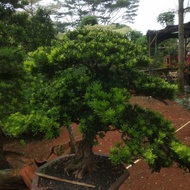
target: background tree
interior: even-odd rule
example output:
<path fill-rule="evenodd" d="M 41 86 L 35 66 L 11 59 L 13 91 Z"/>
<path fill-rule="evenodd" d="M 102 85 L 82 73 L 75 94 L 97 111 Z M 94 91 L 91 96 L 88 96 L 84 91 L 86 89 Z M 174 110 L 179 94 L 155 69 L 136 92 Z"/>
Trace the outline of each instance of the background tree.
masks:
<path fill-rule="evenodd" d="M 177 39 L 170 39 L 166 40 L 160 43 L 157 47 L 155 53 L 154 51 L 153 59 L 153 63 L 152 65 L 154 69 L 159 68 L 163 68 L 164 58 L 165 56 L 170 55 L 171 55 L 173 59 L 172 58 L 172 63 L 176 64 L 176 66 L 178 62 L 177 58 L 178 54 L 177 47 L 178 49 L 178 43 Z"/>
<path fill-rule="evenodd" d="M 139 31 L 132 30 L 130 31 L 126 34 L 129 40 L 132 42 L 136 43 L 141 46 L 146 47 L 147 47 L 147 42 L 148 44 L 146 36 L 144 35 Z"/>
<path fill-rule="evenodd" d="M 0 10 L 1 14 L 0 21 L 0 58 L 1 59 L 0 66 L 0 122 L 0 164 L 0 169 L 5 169 L 9 167 L 8 163 L 6 162 L 5 157 L 3 153 L 3 141 L 2 120 L 6 118 L 6 117 L 17 109 L 17 110 L 21 109 L 20 104 L 23 100 L 21 82 L 23 75 L 23 71 L 21 66 L 23 59 L 23 52 L 19 47 L 15 46 L 15 42 L 11 34 L 14 26 L 9 23 L 11 18 L 14 13 L 15 9 L 13 8 L 17 7 L 17 1 L 14 1 L 13 4 L 8 3 L 8 1 L 0 1 Z"/>
<path fill-rule="evenodd" d="M 160 13 L 157 18 L 157 22 L 159 22 L 162 26 L 166 27 L 164 26 L 173 25 L 174 25 L 175 13 L 170 11 L 168 12 Z"/>
<path fill-rule="evenodd" d="M 39 8 L 34 15 L 30 18 L 29 19 L 26 28 L 25 38 L 24 45 L 26 49 L 27 47 L 27 51 L 34 51 L 37 47 L 42 46 L 50 46 L 53 39 L 55 39 L 57 33 L 55 29 L 54 30 L 54 25 L 50 17 L 50 12 L 45 9 L 43 9 Z"/>
<path fill-rule="evenodd" d="M 12 131 L 5 131 L 6 120 L 10 121 L 16 112 L 27 113 L 29 101 L 27 98 L 30 93 L 28 86 L 30 81 L 24 70 L 23 65 L 23 61 L 26 56 L 27 52 L 37 49 L 38 46 L 46 46 L 51 44 L 51 40 L 55 38 L 55 34 L 52 23 L 50 19 L 44 10 L 39 9 L 34 17 L 30 17 L 27 13 L 17 13 L 15 10 L 21 6 L 17 1 L 0 1 L 0 10 L 1 14 L 0 21 L 0 60 L 1 58 L 0 67 L 0 127 L 2 132 L 0 134 L 0 170 L 9 165 L 3 163 L 7 163 L 3 154 L 3 140 L 2 133 L 14 135 L 18 133 L 16 130 L 16 123 L 12 123 L 13 129 Z M 24 127 L 19 130 L 23 131 Z M 32 127 L 29 124 L 28 127 Z M 42 120 L 42 118 L 38 120 Z M 21 122 L 21 120 L 17 122 Z"/>
<path fill-rule="evenodd" d="M 101 24 L 90 26 L 86 26 L 86 28 L 94 29 L 98 29 L 107 30 L 114 31 L 119 33 L 125 35 L 130 31 L 132 30 L 130 27 L 124 24 L 114 23 L 107 25 L 99 25 Z"/>
<path fill-rule="evenodd" d="M 21 6 L 18 2 L 20 1 L 18 0 L 2 0 L 0 1 L 1 5 L 2 6 L 12 10 L 13 12 L 14 8 L 20 8 Z"/>
<path fill-rule="evenodd" d="M 98 20 L 97 19 L 95 16 L 85 16 L 81 21 L 79 25 L 81 27 L 88 25 L 92 25 L 90 26 L 98 24 Z"/>
<path fill-rule="evenodd" d="M 67 23 L 63 23 L 60 21 L 56 21 L 58 20 L 54 21 L 53 22 L 54 26 L 56 30 L 59 34 L 58 35 L 61 33 L 62 33 L 66 32 L 68 25 Z"/>
<path fill-rule="evenodd" d="M 22 9 L 31 16 L 35 16 L 34 15 L 38 8 L 40 8 L 40 4 L 39 3 L 43 0 L 21 0 L 20 5 L 21 5 L 21 9 Z"/>
<path fill-rule="evenodd" d="M 83 18 L 89 15 L 94 16 L 98 19 L 98 23 L 103 24 L 109 24 L 115 22 L 119 19 L 126 22 L 132 22 L 135 16 L 136 16 L 136 12 L 138 7 L 139 0 L 119 0 L 95 1 L 84 0 L 82 1 L 72 0 L 62 1 L 54 0 L 55 4 L 52 4 L 51 9 L 54 9 L 54 14 L 53 12 L 54 17 L 58 20 L 65 20 L 62 22 L 66 24 L 70 27 L 77 27 Z"/>
<path fill-rule="evenodd" d="M 84 173 L 93 171 L 94 168 L 92 148 L 98 137 L 103 137 L 112 125 L 112 130 L 120 130 L 123 142 L 111 149 L 111 159 L 116 163 L 123 161 L 132 164 L 136 157 L 141 157 L 145 158 L 151 168 L 155 171 L 159 171 L 161 167 L 167 167 L 171 165 L 173 161 L 176 161 L 180 167 L 189 168 L 189 161 L 188 161 L 190 150 L 175 138 L 175 130 L 171 123 L 163 118 L 160 114 L 140 107 L 136 105 L 131 105 L 129 100 L 131 95 L 130 91 L 140 94 L 149 95 L 163 99 L 168 98 L 174 98 L 177 91 L 176 85 L 171 85 L 159 78 L 149 76 L 135 68 L 143 61 L 148 65 L 150 60 L 142 54 L 141 48 L 131 42 L 123 35 L 115 32 L 103 30 L 88 30 L 84 29 L 66 33 L 63 37 L 63 39 L 50 48 L 41 48 L 30 54 L 30 59 L 25 62 L 25 67 L 27 67 L 32 74 L 41 80 L 41 91 L 36 91 L 34 101 L 36 100 L 36 105 L 61 125 L 69 127 L 72 122 L 80 123 L 80 128 L 83 138 L 79 146 L 78 152 L 74 158 L 68 162 L 64 168 L 66 172 L 74 172 L 77 178 L 83 177 Z"/>
<path fill-rule="evenodd" d="M 14 25 L 14 30 L 12 30 L 12 35 L 16 43 L 19 43 L 26 52 L 30 51 L 34 51 L 37 47 L 42 46 L 47 46 L 51 45 L 51 41 L 55 38 L 57 33 L 55 29 L 54 30 L 54 25 L 50 17 L 50 12 L 44 9 L 39 8 L 32 16 L 24 12 L 20 12 L 16 13 L 11 17 L 10 22 L 11 25 Z"/>

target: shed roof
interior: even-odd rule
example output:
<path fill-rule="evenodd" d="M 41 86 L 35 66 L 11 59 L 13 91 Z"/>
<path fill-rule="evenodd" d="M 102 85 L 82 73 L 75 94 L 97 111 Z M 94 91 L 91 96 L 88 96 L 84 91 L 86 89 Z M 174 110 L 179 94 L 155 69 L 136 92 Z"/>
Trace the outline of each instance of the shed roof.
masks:
<path fill-rule="evenodd" d="M 159 30 L 148 30 L 146 35 L 149 43 L 149 46 L 154 47 L 163 41 L 171 38 L 178 38 L 178 25 L 169 25 L 171 26 L 167 26 L 163 29 Z M 184 36 L 185 38 L 189 38 L 190 36 L 190 22 L 184 24 Z"/>

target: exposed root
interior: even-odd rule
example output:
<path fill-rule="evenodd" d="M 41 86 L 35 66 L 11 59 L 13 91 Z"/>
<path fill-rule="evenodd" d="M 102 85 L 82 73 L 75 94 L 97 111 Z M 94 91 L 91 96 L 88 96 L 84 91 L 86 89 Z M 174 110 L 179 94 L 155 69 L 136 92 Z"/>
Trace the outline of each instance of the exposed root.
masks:
<path fill-rule="evenodd" d="M 93 155 L 81 157 L 77 157 L 77 154 L 75 157 L 68 162 L 67 162 L 65 166 L 64 171 L 69 175 L 70 172 L 75 175 L 75 177 L 80 179 L 81 178 L 85 175 L 84 174 L 88 173 L 92 173 L 96 168 L 96 164 L 95 164 L 93 159 Z"/>

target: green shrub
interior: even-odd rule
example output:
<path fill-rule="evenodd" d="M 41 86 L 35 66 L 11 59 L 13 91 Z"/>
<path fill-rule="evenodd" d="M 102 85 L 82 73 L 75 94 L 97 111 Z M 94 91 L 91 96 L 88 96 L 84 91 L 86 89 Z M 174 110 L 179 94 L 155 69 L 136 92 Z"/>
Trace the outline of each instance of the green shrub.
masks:
<path fill-rule="evenodd" d="M 7 135 L 15 137 L 19 137 L 28 136 L 36 138 L 43 138 L 50 139 L 58 135 L 59 133 L 59 125 L 51 119 L 47 117 L 46 116 L 36 112 L 31 112 L 30 114 L 26 115 L 24 115 L 19 112 L 12 114 L 8 117 L 8 118 L 3 124 L 4 131 Z"/>

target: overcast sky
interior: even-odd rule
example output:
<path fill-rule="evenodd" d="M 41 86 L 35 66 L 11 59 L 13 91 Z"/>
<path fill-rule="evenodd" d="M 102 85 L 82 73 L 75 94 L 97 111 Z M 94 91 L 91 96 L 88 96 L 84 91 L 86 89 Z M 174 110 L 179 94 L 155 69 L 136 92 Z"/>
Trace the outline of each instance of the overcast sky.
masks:
<path fill-rule="evenodd" d="M 159 14 L 164 12 L 176 10 L 178 9 L 178 0 L 140 0 L 139 9 L 137 15 L 138 13 L 138 15 L 135 20 L 135 23 L 131 25 L 130 23 L 130 25 L 132 28 L 142 32 L 142 33 L 146 34 L 147 30 L 158 30 L 164 28 L 158 23 L 157 22 L 157 18 Z M 189 23 L 190 19 L 190 13 L 186 13 L 184 21 Z M 184 0 L 184 7 L 187 7 L 189 0 Z M 175 24 L 178 24 L 178 17 L 176 14 L 175 20 L 176 18 Z"/>
<path fill-rule="evenodd" d="M 143 32 L 141 33 L 146 34 L 147 30 L 159 30 L 163 28 L 158 22 L 157 24 L 157 18 L 159 14 L 164 12 L 177 10 L 178 8 L 178 1 L 180 0 L 140 0 L 139 8 L 137 13 L 138 15 L 135 19 L 135 20 L 134 24 L 128 24 L 131 28 Z M 190 13 L 187 13 L 185 16 L 184 22 L 189 22 L 190 20 Z M 184 0 L 184 7 L 187 7 L 188 3 L 190 0 Z M 176 14 L 176 20 L 175 24 L 178 24 L 178 17 Z M 52 0 L 45 0 L 43 1 L 47 3 L 48 2 Z"/>

